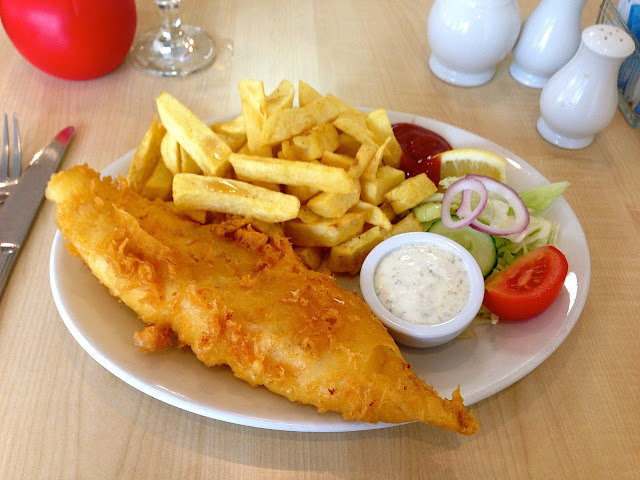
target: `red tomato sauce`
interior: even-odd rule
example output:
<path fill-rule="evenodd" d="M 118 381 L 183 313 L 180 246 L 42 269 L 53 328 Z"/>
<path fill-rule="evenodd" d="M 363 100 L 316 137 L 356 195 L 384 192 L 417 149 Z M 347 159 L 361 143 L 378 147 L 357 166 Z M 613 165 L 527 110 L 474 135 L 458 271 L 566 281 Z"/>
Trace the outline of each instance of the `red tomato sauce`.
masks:
<path fill-rule="evenodd" d="M 422 173 L 426 173 L 429 178 L 437 185 L 440 179 L 440 160 L 437 154 L 452 149 L 451 145 L 440 135 L 432 131 L 418 125 L 406 123 L 398 123 L 393 125 L 393 130 L 397 140 L 402 148 L 402 154 L 400 168 L 404 170 L 407 178 Z"/>

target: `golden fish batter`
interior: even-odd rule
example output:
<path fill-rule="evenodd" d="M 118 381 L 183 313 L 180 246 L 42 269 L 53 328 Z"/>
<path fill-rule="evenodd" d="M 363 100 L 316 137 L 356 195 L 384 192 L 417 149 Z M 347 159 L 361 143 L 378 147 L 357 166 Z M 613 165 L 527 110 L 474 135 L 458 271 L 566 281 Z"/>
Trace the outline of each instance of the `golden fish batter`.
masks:
<path fill-rule="evenodd" d="M 208 366 L 228 364 L 234 374 L 254 386 L 262 385 L 294 402 L 313 405 L 321 412 L 335 411 L 348 420 L 395 423 L 418 421 L 466 434 L 476 433 L 478 426 L 475 417 L 466 411 L 458 388 L 451 400 L 442 398 L 415 374 L 382 324 L 356 294 L 340 288 L 329 274 L 309 270 L 299 261 L 286 237 L 271 238 L 250 228 L 247 219 L 236 217 L 215 224 L 201 225 L 177 215 L 164 202 L 146 200 L 126 186 L 126 182 L 113 182 L 84 165 L 54 175 L 45 196 L 56 203 L 57 225 L 74 253 L 80 256 L 98 279 L 135 312 L 148 327 L 136 336 L 136 342 L 150 350 L 165 346 L 169 329 Z"/>

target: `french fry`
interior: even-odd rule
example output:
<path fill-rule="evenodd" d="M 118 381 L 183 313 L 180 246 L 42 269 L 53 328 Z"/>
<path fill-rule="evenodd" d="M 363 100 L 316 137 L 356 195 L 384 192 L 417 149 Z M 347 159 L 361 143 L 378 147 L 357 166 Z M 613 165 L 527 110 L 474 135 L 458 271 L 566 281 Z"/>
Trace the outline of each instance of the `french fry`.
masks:
<path fill-rule="evenodd" d="M 188 217 L 192 220 L 198 223 L 203 224 L 207 223 L 207 210 L 181 210 L 180 212 Z"/>
<path fill-rule="evenodd" d="M 397 216 L 393 210 L 392 206 L 391 206 L 390 202 L 389 202 L 385 200 L 379 206 L 380 209 L 391 222 L 396 216 Z"/>
<path fill-rule="evenodd" d="M 333 247 L 361 233 L 364 225 L 364 215 L 357 213 L 348 213 L 337 219 L 324 219 L 314 223 L 304 223 L 299 220 L 293 220 L 285 223 L 285 235 L 291 238 L 293 244 L 299 246 Z"/>
<path fill-rule="evenodd" d="M 175 205 L 179 208 L 187 210 L 200 209 L 246 216 L 267 222 L 276 223 L 296 218 L 300 205 L 299 201 L 296 197 L 258 187 L 245 182 L 224 178 L 181 173 L 173 177 L 173 197 Z"/>
<path fill-rule="evenodd" d="M 300 79 L 298 86 L 298 91 L 299 103 L 300 107 L 305 107 L 305 106 L 322 97 L 322 95 L 305 82 Z"/>
<path fill-rule="evenodd" d="M 296 146 L 289 140 L 284 140 L 281 144 L 281 149 L 279 153 L 278 158 L 289 160 L 300 160 Z"/>
<path fill-rule="evenodd" d="M 184 150 L 184 148 L 180 146 L 180 159 L 181 163 L 180 168 L 180 173 L 185 173 L 204 174 L 200 168 L 190 155 Z"/>
<path fill-rule="evenodd" d="M 245 117 L 241 114 L 237 116 L 232 120 L 214 123 L 210 128 L 216 133 L 232 137 L 240 138 L 244 137 L 246 142 L 246 128 L 244 118 Z"/>
<path fill-rule="evenodd" d="M 355 157 L 355 161 L 348 171 L 348 175 L 355 180 L 359 179 L 367 168 L 376 153 L 377 147 L 374 143 L 367 141 L 368 142 L 362 143 Z"/>
<path fill-rule="evenodd" d="M 221 176 L 228 170 L 228 156 L 232 153 L 231 148 L 214 133 L 206 124 L 175 98 L 166 92 L 161 92 L 156 101 L 159 115 L 163 125 L 190 155 L 206 175 Z"/>
<path fill-rule="evenodd" d="M 291 139 L 291 142 L 296 149 L 298 159 L 305 161 L 320 159 L 324 151 L 324 145 L 321 137 L 312 131 L 308 132 L 308 133 L 295 136 Z"/>
<path fill-rule="evenodd" d="M 230 147 L 233 152 L 237 152 L 240 147 L 245 144 L 247 140 L 245 123 L 243 115 L 239 115 L 233 120 L 225 122 L 219 122 L 214 124 L 210 127 L 214 133 L 215 133 Z"/>
<path fill-rule="evenodd" d="M 390 141 L 391 137 L 387 137 L 382 143 L 376 151 L 366 168 L 362 175 L 365 180 L 373 181 L 376 177 L 377 171 L 381 164 L 382 159 L 386 150 L 386 148 Z"/>
<path fill-rule="evenodd" d="M 343 154 L 350 157 L 355 158 L 357 152 L 360 147 L 361 143 L 349 134 L 343 132 L 339 132 L 339 145 L 335 151 L 335 153 Z"/>
<path fill-rule="evenodd" d="M 393 236 L 398 235 L 403 233 L 420 232 L 424 231 L 422 224 L 416 219 L 413 213 L 410 213 L 392 226 L 391 230 L 388 234 L 388 236 Z"/>
<path fill-rule="evenodd" d="M 250 182 L 254 185 L 276 192 L 281 192 L 280 185 L 276 183 L 269 182 L 255 181 Z M 237 179 L 241 180 L 245 180 L 246 179 L 240 178 Z"/>
<path fill-rule="evenodd" d="M 266 145 L 261 146 L 254 150 L 251 150 L 247 141 L 237 152 L 238 154 L 254 156 L 261 157 L 266 157 L 271 158 L 272 154 L 272 150 L 270 146 Z"/>
<path fill-rule="evenodd" d="M 314 118 L 316 122 L 316 125 L 332 122 L 349 108 L 349 105 L 335 97 L 331 95 L 327 95 L 327 96 L 319 98 L 314 101 L 310 104 L 303 108 L 307 110 Z"/>
<path fill-rule="evenodd" d="M 305 186 L 285 185 L 285 193 L 296 196 L 301 202 L 301 203 L 305 203 L 320 192 L 316 187 Z"/>
<path fill-rule="evenodd" d="M 261 140 L 264 145 L 274 145 L 279 143 L 303 132 L 313 127 L 316 123 L 315 119 L 305 107 L 296 109 L 287 109 L 281 110 L 268 117 L 263 126 L 261 136 Z"/>
<path fill-rule="evenodd" d="M 313 128 L 312 133 L 317 136 L 322 146 L 323 152 L 332 152 L 336 150 L 340 145 L 339 140 L 339 133 L 335 127 L 332 123 L 322 123 Z"/>
<path fill-rule="evenodd" d="M 161 152 L 160 148 L 162 140 L 166 132 L 164 127 L 155 116 L 135 151 L 127 172 L 126 177 L 127 183 L 134 191 L 139 192 L 154 172 L 158 163 L 161 159 Z"/>
<path fill-rule="evenodd" d="M 304 223 L 317 223 L 324 218 L 313 211 L 306 205 L 302 205 L 299 209 L 297 219 Z"/>
<path fill-rule="evenodd" d="M 173 201 L 167 201 L 166 204 L 169 205 L 174 213 L 185 216 L 194 221 L 201 224 L 205 224 L 207 221 L 207 211 L 203 210 L 183 210 L 176 207 Z"/>
<path fill-rule="evenodd" d="M 303 107 L 299 108 L 284 109 L 276 112 L 272 115 L 268 117 L 263 126 L 262 133 L 262 143 L 266 145 L 274 145 L 310 129 L 315 126 L 320 124 L 334 121 L 340 114 L 344 112 L 345 107 L 341 104 L 326 97 L 320 97 L 311 103 Z"/>
<path fill-rule="evenodd" d="M 246 145 L 246 137 L 242 139 L 233 138 L 226 135 L 217 133 L 218 136 L 222 141 L 228 145 L 232 152 L 238 152 L 243 145 Z"/>
<path fill-rule="evenodd" d="M 173 174 L 164 163 L 163 161 L 158 161 L 156 168 L 151 176 L 142 188 L 140 194 L 145 197 L 151 199 L 159 198 L 166 201 L 171 198 L 172 184 Z"/>
<path fill-rule="evenodd" d="M 237 152 L 242 146 L 246 144 L 247 141 L 246 136 L 240 137 L 235 137 L 222 133 L 218 133 L 214 131 L 219 138 L 228 145 L 232 152 Z"/>
<path fill-rule="evenodd" d="M 360 187 L 356 182 L 356 187 L 349 192 L 345 193 L 336 193 L 322 192 L 307 201 L 307 205 L 310 210 L 319 215 L 326 218 L 337 218 L 341 217 L 352 207 L 359 201 L 360 193 Z"/>
<path fill-rule="evenodd" d="M 354 163 L 354 158 L 349 156 L 329 151 L 325 151 L 320 161 L 324 165 L 332 166 L 344 169 L 344 170 L 348 171 Z"/>
<path fill-rule="evenodd" d="M 295 90 L 292 84 L 288 80 L 283 80 L 273 92 L 266 98 L 267 116 L 271 115 L 280 110 L 288 108 L 293 108 L 293 103 L 295 95 Z"/>
<path fill-rule="evenodd" d="M 335 193 L 346 193 L 352 190 L 355 186 L 353 181 L 344 170 L 315 163 L 296 161 L 292 161 L 274 158 L 259 157 L 237 154 L 230 154 L 229 159 L 236 174 L 251 180 L 258 180 L 278 183 L 288 185 L 312 187 L 323 191 Z"/>
<path fill-rule="evenodd" d="M 294 247 L 294 251 L 298 256 L 301 260 L 304 265 L 313 270 L 319 269 L 323 262 L 324 258 L 324 253 L 322 247 Z"/>
<path fill-rule="evenodd" d="M 297 159 L 307 161 L 321 158 L 324 153 L 334 151 L 339 145 L 338 132 L 331 123 L 326 123 L 315 126 L 305 133 L 292 137 L 291 140 L 286 140 L 281 143 L 284 158 L 293 159 Z M 284 148 L 295 148 L 295 157 L 286 152 Z"/>
<path fill-rule="evenodd" d="M 352 106 L 346 102 L 339 98 L 331 94 L 327 94 L 326 97 L 328 99 L 341 108 L 342 112 L 348 113 L 354 117 L 359 119 L 359 121 L 366 121 L 366 114 L 360 110 Z"/>
<path fill-rule="evenodd" d="M 350 239 L 336 246 L 332 247 L 328 256 L 326 266 L 330 271 L 341 273 L 347 273 L 353 275 L 357 274 L 369 252 L 376 246 L 388 237 L 403 233 L 416 232 L 423 231 L 421 225 L 414 216 L 410 214 L 402 220 L 389 231 L 385 231 L 378 226 L 373 227 L 356 237 Z"/>
<path fill-rule="evenodd" d="M 369 113 L 366 120 L 366 124 L 369 130 L 373 132 L 380 145 L 385 139 L 389 139 L 383 158 L 386 164 L 396 168 L 400 167 L 400 162 L 402 150 L 395 137 L 389 118 L 385 109 L 376 109 Z"/>
<path fill-rule="evenodd" d="M 340 273 L 347 273 L 353 275 L 357 274 L 362 266 L 365 258 L 372 249 L 386 238 L 385 234 L 380 227 L 375 226 L 367 231 L 340 244 L 331 248 L 326 265 L 329 270 Z"/>
<path fill-rule="evenodd" d="M 238 84 L 242 108 L 242 113 L 244 120 L 246 132 L 248 149 L 253 152 L 257 150 L 262 146 L 261 137 L 262 127 L 267 115 L 267 102 L 264 90 L 263 82 L 259 81 L 244 79 Z"/>
<path fill-rule="evenodd" d="M 365 223 L 378 226 L 385 230 L 391 230 L 392 225 L 390 220 L 386 213 L 379 207 L 363 201 L 359 201 L 348 211 L 352 212 L 363 213 L 365 216 Z"/>
<path fill-rule="evenodd" d="M 437 187 L 428 177 L 424 172 L 420 174 L 406 179 L 401 184 L 394 188 L 384 195 L 385 200 L 389 201 L 395 213 L 399 214 L 408 210 L 416 206 L 423 200 L 433 194 L 437 192 Z"/>
<path fill-rule="evenodd" d="M 264 233 L 271 238 L 273 238 L 280 235 L 284 235 L 284 229 L 281 223 L 276 223 L 268 222 L 260 220 L 253 218 L 251 221 L 251 225 L 258 231 Z"/>
<path fill-rule="evenodd" d="M 361 195 L 361 199 L 374 205 L 379 205 L 383 202 L 385 194 L 398 185 L 405 179 L 405 172 L 403 171 L 389 166 L 383 165 L 378 170 L 376 174 L 376 179 L 372 181 L 361 179 L 361 184 L 362 188 Z"/>
<path fill-rule="evenodd" d="M 299 210 L 297 218 L 304 223 L 311 224 L 319 222 L 324 218 L 314 212 L 306 205 L 302 205 Z"/>
<path fill-rule="evenodd" d="M 180 146 L 176 139 L 169 133 L 166 133 L 163 138 L 160 145 L 160 150 L 163 162 L 173 175 L 181 172 L 181 157 Z"/>
<path fill-rule="evenodd" d="M 363 115 L 354 114 L 353 112 L 347 112 L 342 114 L 334 120 L 334 124 L 337 129 L 348 134 L 354 138 L 360 143 L 369 143 L 378 144 L 376 137 L 368 128 L 366 124 L 366 117 Z"/>

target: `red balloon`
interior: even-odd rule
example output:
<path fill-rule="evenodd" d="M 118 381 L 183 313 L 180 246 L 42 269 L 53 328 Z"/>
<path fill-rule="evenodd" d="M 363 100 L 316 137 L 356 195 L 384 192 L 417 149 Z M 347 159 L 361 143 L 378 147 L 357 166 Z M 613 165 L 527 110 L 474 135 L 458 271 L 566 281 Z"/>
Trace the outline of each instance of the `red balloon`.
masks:
<path fill-rule="evenodd" d="M 8 36 L 21 55 L 36 67 L 47 73 L 60 78 L 75 80 L 84 80 L 100 77 L 110 72 L 123 62 L 131 46 L 135 35 L 137 18 L 134 0 L 0 0 L 0 17 Z"/>

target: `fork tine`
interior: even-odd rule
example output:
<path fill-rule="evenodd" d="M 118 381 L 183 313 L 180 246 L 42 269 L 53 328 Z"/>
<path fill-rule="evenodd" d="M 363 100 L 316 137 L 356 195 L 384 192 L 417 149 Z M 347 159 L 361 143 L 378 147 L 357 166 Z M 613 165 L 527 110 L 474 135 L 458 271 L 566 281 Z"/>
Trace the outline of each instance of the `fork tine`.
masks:
<path fill-rule="evenodd" d="M 10 178 L 17 181 L 21 174 L 21 148 L 19 132 L 17 118 L 14 112 L 13 117 L 13 141 L 12 154 L 11 173 Z"/>
<path fill-rule="evenodd" d="M 8 123 L 7 116 L 8 115 L 4 114 L 3 140 L 2 153 L 2 159 L 0 163 L 0 182 L 5 183 L 7 180 L 8 175 L 9 159 L 9 144 Z"/>

